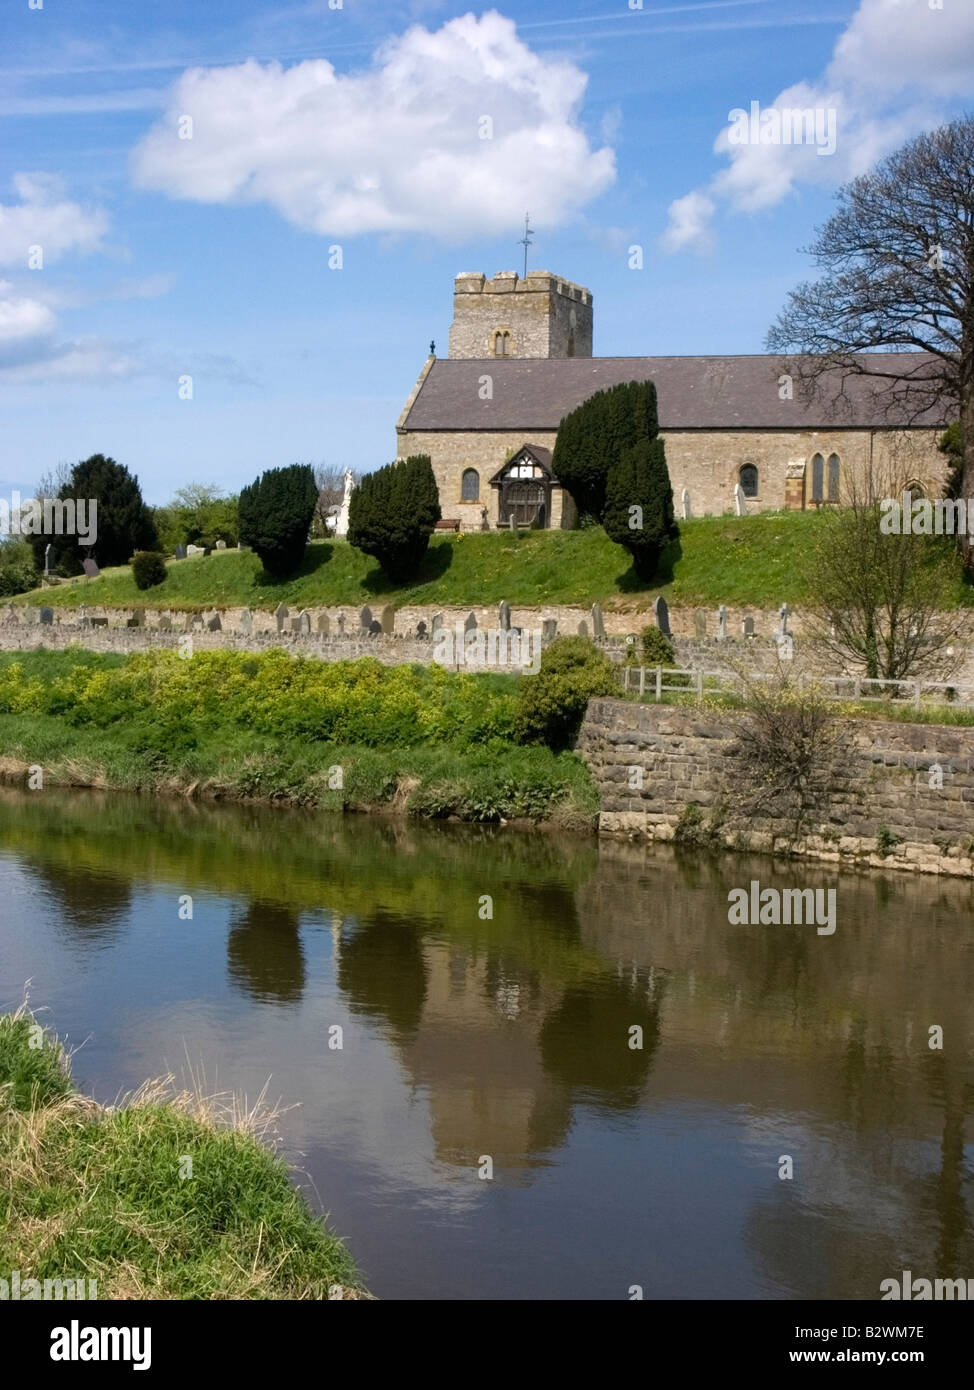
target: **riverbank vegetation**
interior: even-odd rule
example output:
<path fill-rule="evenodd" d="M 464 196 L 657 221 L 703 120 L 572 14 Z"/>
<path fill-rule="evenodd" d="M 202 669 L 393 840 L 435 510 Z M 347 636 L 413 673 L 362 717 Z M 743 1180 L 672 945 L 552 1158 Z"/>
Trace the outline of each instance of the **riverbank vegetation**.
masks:
<path fill-rule="evenodd" d="M 205 651 L 183 660 L 173 650 L 156 650 L 127 657 L 73 649 L 0 654 L 0 747 L 8 780 L 26 781 L 28 766 L 41 767 L 44 782 L 231 799 L 259 798 L 333 809 L 387 809 L 425 817 L 488 821 L 528 819 L 589 828 L 597 819 L 597 794 L 588 770 L 577 756 L 535 743 L 530 717 L 535 697 L 548 698 L 544 676 L 519 679 L 505 674 L 452 673 L 437 665 L 387 667 L 371 658 L 327 664 L 273 649 L 258 655 L 229 651 Z"/>
<path fill-rule="evenodd" d="M 586 607 L 597 601 L 606 609 L 646 611 L 659 592 L 670 604 L 716 608 L 720 605 L 776 608 L 786 599 L 792 606 L 810 601 L 808 567 L 799 563 L 825 525 L 824 512 L 778 512 L 745 517 L 704 517 L 680 522 L 680 539 L 664 547 L 653 583 L 636 578 L 627 553 L 596 526 L 574 531 L 434 535 L 414 580 L 396 587 L 372 560 L 343 541 L 327 540 L 309 544 L 296 576 L 277 582 L 267 575 L 255 553 L 230 550 L 168 563 L 168 578 L 148 594 L 138 591 L 129 566 L 106 570 L 99 579 L 73 581 L 27 594 L 16 601 L 72 607 L 79 604 L 200 610 L 206 607 L 246 606 L 271 610 L 282 602 L 292 608 L 374 604 L 377 598 L 395 605 L 487 605 L 506 600 L 513 605 L 565 604 Z M 955 607 L 974 603 L 974 590 L 964 582 L 959 566 L 948 598 Z"/>
<path fill-rule="evenodd" d="M 0 1269 L 38 1280 L 96 1279 L 99 1299 L 317 1299 L 366 1297 L 360 1276 L 342 1242 L 317 1219 L 291 1181 L 286 1163 L 263 1142 L 273 1135 L 274 1112 L 222 1097 L 207 1099 L 196 1090 L 177 1091 L 172 1076 L 146 1085 L 119 1105 L 104 1108 L 74 1089 L 64 1046 L 24 1009 L 0 1017 Z"/>

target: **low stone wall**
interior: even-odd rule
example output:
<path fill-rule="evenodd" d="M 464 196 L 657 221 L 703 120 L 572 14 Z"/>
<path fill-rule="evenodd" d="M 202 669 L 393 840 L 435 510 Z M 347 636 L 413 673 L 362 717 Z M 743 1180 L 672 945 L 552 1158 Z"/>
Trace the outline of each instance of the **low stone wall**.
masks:
<path fill-rule="evenodd" d="M 850 752 L 833 784 L 828 806 L 810 818 L 809 832 L 795 844 L 790 823 L 741 814 L 739 793 L 754 777 L 736 745 L 744 714 L 670 706 L 638 705 L 611 698 L 591 701 L 576 745 L 598 782 L 601 801 L 600 830 L 651 839 L 672 840 L 684 808 L 693 804 L 714 825 L 718 839 L 730 848 L 795 853 L 829 861 L 974 877 L 974 729 L 868 720 L 842 721 Z M 884 856 L 877 838 L 884 827 L 900 841 Z"/>

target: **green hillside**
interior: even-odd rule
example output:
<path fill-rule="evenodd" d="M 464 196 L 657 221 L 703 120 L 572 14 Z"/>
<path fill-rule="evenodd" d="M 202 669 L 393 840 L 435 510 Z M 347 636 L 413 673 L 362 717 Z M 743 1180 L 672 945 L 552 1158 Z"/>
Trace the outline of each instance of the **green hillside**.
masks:
<path fill-rule="evenodd" d="M 246 606 L 271 610 L 283 601 L 290 608 L 372 604 L 377 600 L 400 605 L 491 605 L 505 599 L 513 605 L 574 604 L 587 607 L 597 600 L 605 608 L 636 610 L 648 608 L 661 591 L 671 605 L 775 607 L 785 600 L 793 606 L 808 597 L 800 575 L 801 559 L 822 519 L 817 513 L 765 513 L 748 518 L 708 517 L 682 522 L 680 539 L 666 551 L 656 584 L 647 587 L 635 577 L 626 551 L 609 540 L 601 528 L 567 531 L 441 535 L 434 537 L 417 582 L 392 586 L 373 561 L 341 540 L 311 543 L 299 576 L 280 583 L 267 577 L 254 553 L 233 551 L 171 562 L 166 582 L 148 591 L 137 590 L 128 567 L 108 570 L 96 581 L 79 580 L 19 597 L 15 602 L 182 608 Z M 958 577 L 957 603 L 974 603 L 971 591 Z"/>

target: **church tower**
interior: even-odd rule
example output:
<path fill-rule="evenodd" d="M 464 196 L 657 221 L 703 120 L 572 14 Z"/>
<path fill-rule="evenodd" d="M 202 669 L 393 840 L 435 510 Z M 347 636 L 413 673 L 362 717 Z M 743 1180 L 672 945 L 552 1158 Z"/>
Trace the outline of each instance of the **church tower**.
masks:
<path fill-rule="evenodd" d="M 460 273 L 454 280 L 454 317 L 449 336 L 449 358 L 505 358 L 562 359 L 572 357 L 591 357 L 593 315 L 591 291 L 543 270 L 532 270 L 523 278 L 513 271 L 500 271 L 490 281 L 481 273 Z"/>

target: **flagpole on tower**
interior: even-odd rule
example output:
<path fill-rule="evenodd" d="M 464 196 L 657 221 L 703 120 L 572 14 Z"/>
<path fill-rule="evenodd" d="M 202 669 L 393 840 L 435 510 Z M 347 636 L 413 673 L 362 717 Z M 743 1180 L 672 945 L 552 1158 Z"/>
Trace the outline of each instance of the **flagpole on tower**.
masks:
<path fill-rule="evenodd" d="M 527 271 L 527 259 L 529 246 L 533 244 L 532 239 L 532 234 L 534 229 L 531 229 L 529 223 L 529 214 L 526 212 L 525 217 L 524 236 L 517 243 L 524 246 L 524 277 L 526 277 Z"/>

